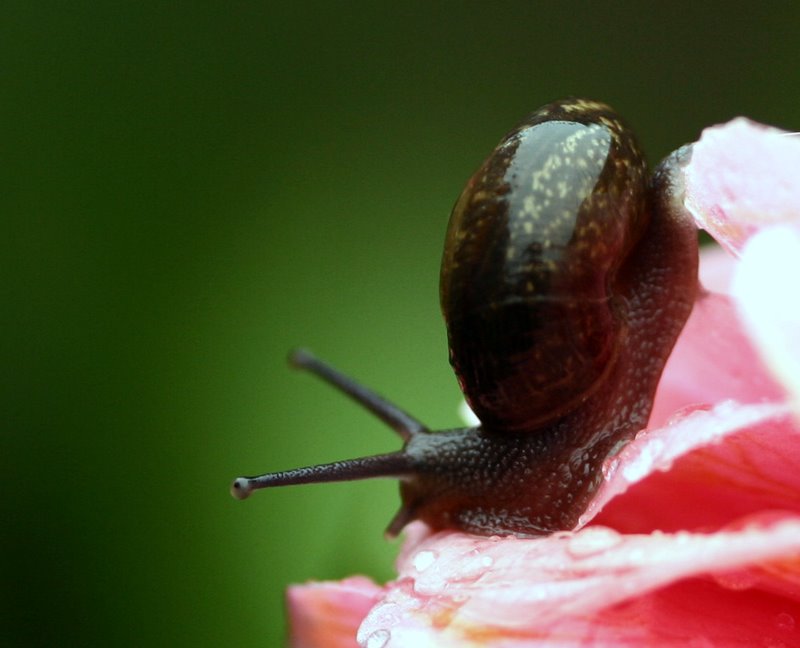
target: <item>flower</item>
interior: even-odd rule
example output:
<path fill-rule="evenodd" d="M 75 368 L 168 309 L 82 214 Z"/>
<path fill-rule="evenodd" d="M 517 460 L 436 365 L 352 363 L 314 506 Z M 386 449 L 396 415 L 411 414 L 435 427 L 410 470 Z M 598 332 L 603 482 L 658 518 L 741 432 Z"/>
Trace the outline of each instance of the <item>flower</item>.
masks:
<path fill-rule="evenodd" d="M 411 524 L 397 565 L 398 579 L 381 587 L 365 578 L 290 587 L 288 594 L 292 646 L 436 647 L 495 646 L 800 646 L 800 292 L 800 138 L 742 119 L 705 130 L 684 170 L 685 204 L 701 227 L 710 232 L 731 255 L 713 249 L 701 255 L 701 279 L 708 290 L 702 293 L 663 373 L 649 427 L 603 467 L 604 482 L 576 530 L 535 539 L 480 537 L 451 531 L 432 533 L 421 523 Z"/>

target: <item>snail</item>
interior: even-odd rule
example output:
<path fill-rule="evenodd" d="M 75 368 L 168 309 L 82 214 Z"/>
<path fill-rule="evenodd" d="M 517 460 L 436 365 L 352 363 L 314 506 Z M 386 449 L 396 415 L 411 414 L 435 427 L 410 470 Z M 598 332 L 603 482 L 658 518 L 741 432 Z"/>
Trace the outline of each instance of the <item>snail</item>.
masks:
<path fill-rule="evenodd" d="M 484 535 L 537 536 L 575 528 L 602 479 L 602 464 L 647 424 L 657 384 L 669 354 L 691 310 L 698 290 L 696 227 L 676 201 L 672 177 L 686 154 L 684 148 L 667 157 L 651 176 L 633 133 L 605 103 L 571 98 L 541 107 L 508 133 L 471 178 L 452 209 L 441 267 L 440 298 L 448 335 L 450 361 L 466 399 L 481 423 L 473 427 L 433 432 L 417 419 L 305 351 L 291 353 L 291 363 L 320 377 L 355 400 L 396 431 L 405 445 L 398 452 L 237 479 L 230 490 L 242 500 L 256 488 L 390 476 L 399 479 L 402 504 L 386 530 L 393 537 L 411 520 L 422 520 L 434 529 L 453 529 Z"/>

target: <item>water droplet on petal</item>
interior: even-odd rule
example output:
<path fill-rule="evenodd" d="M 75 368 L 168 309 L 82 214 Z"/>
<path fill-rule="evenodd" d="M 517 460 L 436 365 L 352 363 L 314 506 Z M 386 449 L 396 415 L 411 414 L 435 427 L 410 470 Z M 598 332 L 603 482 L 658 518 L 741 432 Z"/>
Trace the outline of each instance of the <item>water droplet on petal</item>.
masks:
<path fill-rule="evenodd" d="M 380 629 L 371 633 L 366 640 L 366 648 L 384 648 L 391 638 L 391 634 L 389 630 L 385 629 Z"/>
<path fill-rule="evenodd" d="M 582 558 L 606 551 L 618 545 L 622 542 L 622 537 L 616 532 L 610 529 L 602 527 L 587 527 L 572 537 L 568 542 L 567 549 L 570 554 L 577 558 Z"/>
<path fill-rule="evenodd" d="M 601 471 L 605 480 L 608 481 L 611 479 L 619 466 L 620 461 L 618 457 L 615 457 L 604 462 L 601 468 Z"/>
<path fill-rule="evenodd" d="M 775 620 L 775 624 L 778 629 L 786 631 L 790 631 L 794 630 L 796 623 L 794 618 L 791 614 L 784 612 L 777 614 Z"/>
<path fill-rule="evenodd" d="M 624 466 L 623 471 L 623 475 L 626 480 L 631 483 L 638 482 L 658 468 L 664 469 L 668 466 L 658 466 L 658 461 L 664 447 L 663 442 L 657 439 L 653 439 L 642 448 L 640 454 Z"/>
<path fill-rule="evenodd" d="M 475 581 L 481 577 L 491 568 L 494 563 L 494 558 L 489 555 L 482 555 L 478 549 L 474 549 L 462 558 L 459 567 L 459 580 L 466 581 Z"/>
<path fill-rule="evenodd" d="M 437 555 L 435 551 L 424 550 L 426 551 L 421 551 L 414 556 L 413 561 L 414 568 L 419 572 L 423 572 L 435 562 Z"/>
<path fill-rule="evenodd" d="M 673 534 L 672 537 L 673 542 L 678 545 L 685 545 L 689 543 L 693 540 L 692 534 L 684 530 L 682 530 Z M 651 533 L 651 537 L 655 534 L 659 534 L 663 535 L 663 533 L 659 531 L 654 531 L 656 532 Z"/>
<path fill-rule="evenodd" d="M 732 591 L 740 591 L 752 588 L 756 584 L 757 579 L 752 573 L 745 571 L 716 574 L 713 579 L 721 586 Z"/>

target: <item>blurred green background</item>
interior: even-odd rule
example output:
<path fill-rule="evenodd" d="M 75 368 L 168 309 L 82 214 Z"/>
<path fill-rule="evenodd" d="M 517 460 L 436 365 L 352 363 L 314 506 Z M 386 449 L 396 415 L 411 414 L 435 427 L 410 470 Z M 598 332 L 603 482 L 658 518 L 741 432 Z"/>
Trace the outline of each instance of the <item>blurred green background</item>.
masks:
<path fill-rule="evenodd" d="M 459 393 L 450 370 L 437 297 L 438 267 L 448 212 L 466 179 L 508 128 L 541 103 L 572 94 L 607 100 L 634 125 L 651 160 L 658 159 L 708 126 L 739 114 L 800 130 L 800 3 L 691 5 L 646 4 L 414 2 L 401 5 L 255 2 L 49 3 L 4 2 L 0 99 L 4 180 L 0 195 L 3 223 L 3 620 L 0 643 L 9 646 L 167 646 L 280 645 L 284 637 L 283 590 L 288 583 L 363 573 L 389 579 L 397 544 L 384 541 L 382 531 L 398 505 L 396 484 L 388 481 L 303 487 L 261 493 L 242 504 L 227 492 L 232 477 L 396 449 L 397 437 L 336 393 L 284 364 L 288 348 L 305 345 L 398 402 L 434 427 L 456 426 Z"/>

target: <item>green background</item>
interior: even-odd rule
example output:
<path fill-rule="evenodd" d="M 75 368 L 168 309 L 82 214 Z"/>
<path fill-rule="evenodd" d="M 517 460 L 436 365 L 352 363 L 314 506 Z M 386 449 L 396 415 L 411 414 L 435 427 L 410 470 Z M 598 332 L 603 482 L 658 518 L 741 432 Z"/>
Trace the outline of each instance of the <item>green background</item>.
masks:
<path fill-rule="evenodd" d="M 261 493 L 242 504 L 227 492 L 233 476 L 392 450 L 397 438 L 338 394 L 285 365 L 286 350 L 303 344 L 397 401 L 434 427 L 456 426 L 459 394 L 449 366 L 437 298 L 438 267 L 447 215 L 465 180 L 505 132 L 532 109 L 555 98 L 577 94 L 608 101 L 634 125 L 652 161 L 696 136 L 703 127 L 739 114 L 800 130 L 800 3 L 702 5 L 553 3 L 360 3 L 194 2 L 4 3 L 0 43 L 3 254 L 2 412 L 3 552 L 2 646 L 280 645 L 284 635 L 283 590 L 291 582 L 361 573 L 389 579 L 397 546 L 381 536 L 398 503 L 395 484 L 388 481 L 303 487 Z"/>

